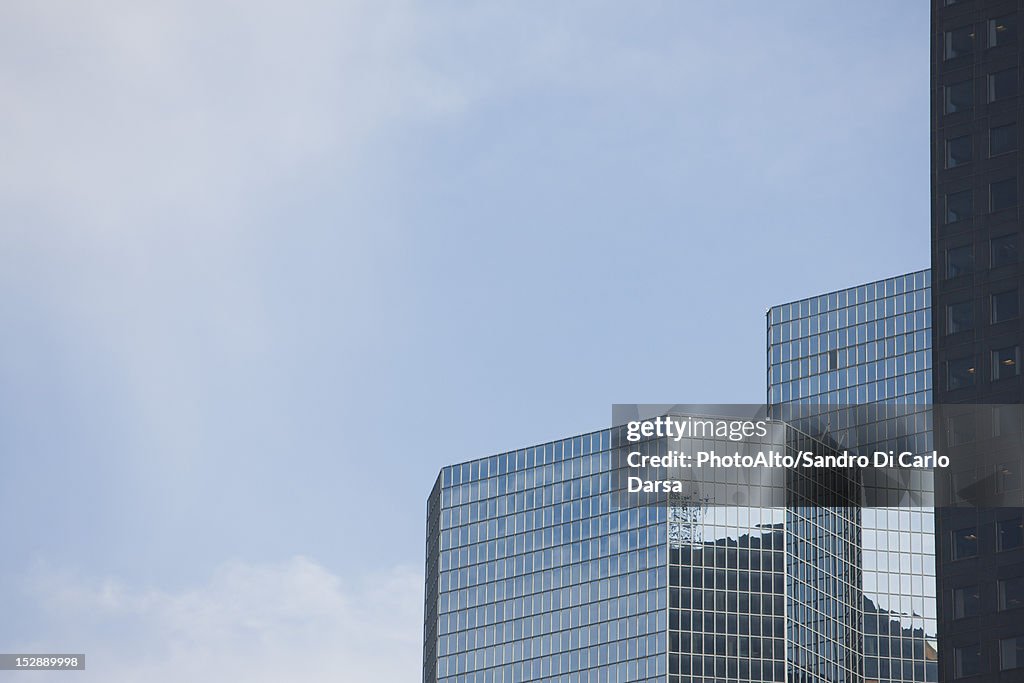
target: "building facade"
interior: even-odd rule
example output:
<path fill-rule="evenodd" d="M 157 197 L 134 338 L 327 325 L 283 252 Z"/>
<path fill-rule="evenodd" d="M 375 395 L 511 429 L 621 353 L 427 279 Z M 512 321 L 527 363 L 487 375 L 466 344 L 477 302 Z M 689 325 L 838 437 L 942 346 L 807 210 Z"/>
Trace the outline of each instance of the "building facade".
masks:
<path fill-rule="evenodd" d="M 1020 420 L 1001 420 L 1001 406 L 1020 404 L 1024 393 L 1020 369 L 1024 322 L 1020 311 L 1024 269 L 1021 259 L 1021 179 L 1024 174 L 1024 157 L 1020 148 L 1022 43 L 1018 34 L 1022 4 L 1015 0 L 933 0 L 931 38 L 931 159 L 932 211 L 931 242 L 935 323 L 933 331 L 935 401 L 943 416 L 936 421 L 936 446 L 955 455 L 953 477 L 970 478 L 1001 496 L 1020 492 Z M 1024 585 L 1024 538 L 1021 533 L 1022 509 L 988 496 L 984 505 L 939 508 L 937 518 L 941 680 L 1024 681 L 1024 613 L 1020 586 Z M 978 472 L 986 454 L 1001 447 L 1010 450 L 1004 464 L 984 464 L 991 472 Z M 967 498 L 974 484 L 954 484 Z M 988 407 L 957 414 L 965 405 Z"/>
<path fill-rule="evenodd" d="M 932 451 L 931 406 L 931 272 L 924 270 L 771 307 L 767 312 L 769 413 L 842 450 L 869 454 L 878 449 L 897 449 L 922 454 Z M 865 505 L 861 511 L 862 582 L 863 602 L 861 609 L 865 681 L 938 681 L 934 507 L 896 498 L 890 506 Z M 904 483 L 897 494 L 912 492 L 931 493 L 932 483 L 928 473 L 913 473 L 923 479 Z"/>
<path fill-rule="evenodd" d="M 709 683 L 713 681 L 862 681 L 859 515 L 850 478 L 829 478 L 829 499 L 845 501 L 836 507 L 814 507 L 807 480 L 793 486 L 788 506 L 769 508 L 757 506 L 725 507 L 703 498 L 660 505 L 633 505 L 618 487 L 615 468 L 622 465 L 622 429 L 609 429 L 443 468 L 428 499 L 423 680 L 465 683 L 518 681 Z M 812 439 L 782 424 L 782 437 L 768 446 L 792 451 L 811 448 Z M 631 447 L 660 453 L 670 446 L 665 439 L 650 439 Z"/>
<path fill-rule="evenodd" d="M 615 503 L 612 433 L 609 429 L 443 468 L 428 501 L 423 682 L 500 683 L 527 681 L 665 681 L 668 673 L 668 517 L 666 507 L 620 507 Z"/>

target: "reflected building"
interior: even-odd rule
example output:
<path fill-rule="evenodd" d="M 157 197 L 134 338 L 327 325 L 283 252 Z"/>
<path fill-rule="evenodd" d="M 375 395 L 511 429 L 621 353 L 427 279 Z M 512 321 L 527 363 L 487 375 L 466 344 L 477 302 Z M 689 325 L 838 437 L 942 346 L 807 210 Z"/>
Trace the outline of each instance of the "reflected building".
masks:
<path fill-rule="evenodd" d="M 849 504 L 829 508 L 812 506 L 814 488 L 803 478 L 783 507 L 721 507 L 702 500 L 675 499 L 672 505 L 632 505 L 618 488 L 616 466 L 622 463 L 623 428 L 614 428 L 443 468 L 428 501 L 423 680 L 468 683 L 523 681 L 705 683 L 716 681 L 862 681 L 860 522 L 850 477 L 827 477 L 831 490 Z M 810 438 L 782 424 L 784 449 L 812 448 Z M 666 439 L 656 439 L 645 446 L 664 451 Z"/>
<path fill-rule="evenodd" d="M 929 453 L 932 449 L 931 408 L 931 272 L 924 270 L 771 307 L 767 314 L 769 412 L 844 451 L 870 454 L 879 449 Z M 861 510 L 863 603 L 861 607 L 865 681 L 938 681 L 934 509 L 905 498 L 906 490 L 932 492 L 931 472 L 915 472 L 903 476 L 920 478 L 899 483 L 889 506 L 866 506 Z M 887 482 L 871 481 L 872 486 L 884 487 Z M 882 476 L 869 469 L 864 476 Z"/>

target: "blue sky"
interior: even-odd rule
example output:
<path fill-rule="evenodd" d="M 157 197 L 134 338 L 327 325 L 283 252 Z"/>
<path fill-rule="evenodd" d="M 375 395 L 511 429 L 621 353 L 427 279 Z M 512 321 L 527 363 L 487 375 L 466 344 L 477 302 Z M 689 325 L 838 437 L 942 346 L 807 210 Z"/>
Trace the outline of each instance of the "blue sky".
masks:
<path fill-rule="evenodd" d="M 303 680 L 405 681 L 418 677 L 425 497 L 442 465 L 603 427 L 614 403 L 758 402 L 764 398 L 764 311 L 773 304 L 928 266 L 928 3 L 459 3 L 311 2 L 298 8 L 268 3 L 5 3 L 0 10 L 0 430 L 0 605 L 0 651 L 85 651 L 90 658 L 85 680 L 281 680 L 300 657 Z"/>

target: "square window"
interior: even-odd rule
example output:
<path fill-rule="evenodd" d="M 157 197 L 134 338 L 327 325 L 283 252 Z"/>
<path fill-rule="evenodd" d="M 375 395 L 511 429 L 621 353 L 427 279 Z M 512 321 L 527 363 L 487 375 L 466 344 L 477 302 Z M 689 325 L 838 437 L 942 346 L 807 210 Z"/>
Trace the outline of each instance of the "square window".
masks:
<path fill-rule="evenodd" d="M 1008 178 L 990 184 L 990 211 L 994 212 L 1014 207 L 1017 203 L 1017 185 L 1016 178 Z"/>
<path fill-rule="evenodd" d="M 971 218 L 973 211 L 973 200 L 972 191 L 970 189 L 948 194 L 945 196 L 946 207 L 946 217 L 945 222 L 948 224 L 957 222 Z"/>
<path fill-rule="evenodd" d="M 1024 606 L 1024 576 L 998 581 L 998 602 L 1000 610 L 1016 609 Z"/>
<path fill-rule="evenodd" d="M 988 20 L 988 28 L 989 38 L 988 43 L 989 47 L 1001 46 L 1016 43 L 1017 39 L 1016 23 L 1016 15 L 1012 14 Z"/>
<path fill-rule="evenodd" d="M 965 245 L 951 248 L 946 251 L 946 278 L 949 279 L 971 273 L 973 269 L 974 262 L 972 245 Z"/>
<path fill-rule="evenodd" d="M 990 128 L 989 133 L 989 156 L 996 156 L 1016 150 L 1018 147 L 1017 123 L 1003 125 Z"/>
<path fill-rule="evenodd" d="M 1020 347 L 1015 345 L 998 349 L 992 350 L 992 376 L 993 380 L 1002 379 L 1019 375 L 1020 369 Z"/>
<path fill-rule="evenodd" d="M 997 521 L 997 550 L 1000 551 L 1012 550 L 1024 546 L 1024 520 L 1020 516 L 1015 518 Z"/>
<path fill-rule="evenodd" d="M 981 673 L 981 649 L 979 644 L 975 644 L 965 647 L 958 647 L 954 649 L 954 674 L 955 678 L 961 678 L 974 675 Z"/>
<path fill-rule="evenodd" d="M 1024 636 L 1017 636 L 1000 640 L 1000 669 L 1005 671 L 1024 667 Z"/>
<path fill-rule="evenodd" d="M 991 295 L 991 323 L 997 323 L 1017 318 L 1019 314 L 1018 290 L 1013 289 Z"/>
<path fill-rule="evenodd" d="M 1014 264 L 1018 263 L 1019 243 L 1019 236 L 1017 232 L 991 239 L 991 268 Z"/>
<path fill-rule="evenodd" d="M 947 389 L 952 390 L 974 386 L 976 373 L 976 365 L 973 358 L 967 357 L 959 359 L 952 360 L 947 363 Z"/>
<path fill-rule="evenodd" d="M 969 302 L 954 303 L 947 306 L 946 333 L 951 334 L 972 329 L 974 326 L 973 303 Z"/>
<path fill-rule="evenodd" d="M 944 59 L 951 59 L 970 55 L 974 49 L 974 43 L 975 33 L 972 25 L 968 25 L 945 32 L 945 44 Z"/>
<path fill-rule="evenodd" d="M 946 114 L 968 111 L 972 108 L 973 102 L 972 81 L 969 80 L 944 86 L 944 110 Z"/>
<path fill-rule="evenodd" d="M 946 168 L 952 168 L 963 165 L 971 161 L 972 153 L 972 145 L 970 135 L 966 135 L 946 140 Z"/>
<path fill-rule="evenodd" d="M 953 596 L 954 619 L 979 615 L 980 611 L 980 588 L 976 585 L 954 589 Z"/>
<path fill-rule="evenodd" d="M 1018 92 L 1018 80 L 1017 69 L 1016 67 L 995 72 L 988 75 L 988 101 L 993 102 L 1016 96 Z"/>

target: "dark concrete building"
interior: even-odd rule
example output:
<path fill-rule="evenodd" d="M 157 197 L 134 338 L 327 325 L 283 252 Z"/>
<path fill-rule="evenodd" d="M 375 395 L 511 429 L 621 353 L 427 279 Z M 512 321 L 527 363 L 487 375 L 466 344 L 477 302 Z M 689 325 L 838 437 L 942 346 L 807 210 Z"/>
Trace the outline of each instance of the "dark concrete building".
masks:
<path fill-rule="evenodd" d="M 1020 260 L 1024 159 L 1021 149 L 1021 126 L 1024 115 L 1021 80 L 1024 56 L 1019 29 L 1024 2 L 1013 0 L 932 0 L 931 59 L 931 112 L 932 262 L 935 437 L 937 448 L 953 456 L 953 474 L 949 484 L 956 507 L 940 507 L 935 514 L 937 522 L 940 680 L 1024 681 L 1024 533 L 1021 503 L 1020 422 L 1016 406 L 1024 395 L 1020 369 L 1024 322 L 1021 316 L 1021 290 L 1024 285 L 1024 265 Z"/>

